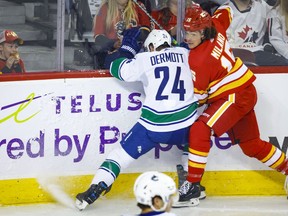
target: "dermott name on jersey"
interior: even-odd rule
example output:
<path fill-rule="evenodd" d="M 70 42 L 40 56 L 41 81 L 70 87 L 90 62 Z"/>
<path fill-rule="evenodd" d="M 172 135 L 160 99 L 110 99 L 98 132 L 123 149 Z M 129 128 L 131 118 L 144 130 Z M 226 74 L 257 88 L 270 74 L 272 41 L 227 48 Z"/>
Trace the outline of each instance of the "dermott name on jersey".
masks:
<path fill-rule="evenodd" d="M 179 53 L 172 52 L 174 53 L 169 52 L 166 52 L 156 55 L 150 57 L 150 61 L 152 66 L 158 64 L 169 62 L 179 62 L 183 63 L 184 61 L 183 54 Z"/>

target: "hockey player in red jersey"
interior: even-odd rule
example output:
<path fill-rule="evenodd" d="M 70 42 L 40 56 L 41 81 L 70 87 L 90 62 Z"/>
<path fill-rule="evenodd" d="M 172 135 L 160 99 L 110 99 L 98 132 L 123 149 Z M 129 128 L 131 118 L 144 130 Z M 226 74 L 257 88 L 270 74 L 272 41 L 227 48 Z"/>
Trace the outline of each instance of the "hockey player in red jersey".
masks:
<path fill-rule="evenodd" d="M 257 101 L 257 94 L 253 82 L 256 78 L 251 70 L 247 68 L 239 58 L 235 58 L 227 41 L 226 32 L 232 19 L 232 13 L 231 8 L 227 5 L 222 5 L 217 9 L 212 17 L 198 6 L 196 5 L 187 10 L 183 24 L 185 31 L 185 41 L 190 48 L 189 59 L 190 68 L 195 75 L 194 80 L 194 92 L 197 96 L 201 105 L 207 104 L 207 108 L 191 127 L 189 139 L 189 164 L 187 180 L 182 185 L 179 190 L 179 203 L 183 206 L 188 206 L 191 199 L 200 195 L 199 184 L 202 178 L 210 149 L 210 136 L 220 136 L 224 133 L 227 132 L 233 144 L 238 144 L 244 154 L 257 159 L 271 168 L 283 173 L 287 176 L 288 170 L 287 160 L 284 153 L 279 149 L 268 142 L 261 140 L 254 110 L 254 107 Z"/>

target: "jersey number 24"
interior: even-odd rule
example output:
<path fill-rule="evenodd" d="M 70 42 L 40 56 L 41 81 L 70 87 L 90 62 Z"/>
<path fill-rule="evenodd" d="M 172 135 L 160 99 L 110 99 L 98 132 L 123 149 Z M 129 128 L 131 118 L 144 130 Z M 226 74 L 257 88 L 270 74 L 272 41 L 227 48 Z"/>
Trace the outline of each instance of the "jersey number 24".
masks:
<path fill-rule="evenodd" d="M 156 96 L 156 100 L 168 100 L 169 95 L 166 95 L 163 93 L 165 88 L 166 88 L 170 78 L 169 68 L 170 67 L 164 66 L 162 67 L 158 67 L 154 69 L 155 78 L 159 79 L 162 78 L 162 80 L 158 89 Z M 179 94 L 179 100 L 184 102 L 186 90 L 184 86 L 184 81 L 182 80 L 180 80 L 181 68 L 179 67 L 178 66 L 175 75 L 176 76 L 171 78 L 171 79 L 175 79 L 173 81 L 173 86 L 171 90 L 170 90 L 172 94 Z"/>

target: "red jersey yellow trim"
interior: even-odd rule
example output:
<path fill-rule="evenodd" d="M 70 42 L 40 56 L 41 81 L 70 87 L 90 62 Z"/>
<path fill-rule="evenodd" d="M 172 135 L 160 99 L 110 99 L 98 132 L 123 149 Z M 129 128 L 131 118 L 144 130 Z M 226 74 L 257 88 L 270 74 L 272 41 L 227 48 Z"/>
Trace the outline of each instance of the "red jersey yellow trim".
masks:
<path fill-rule="evenodd" d="M 189 153 L 191 153 L 196 155 L 203 156 L 207 157 L 208 155 L 208 153 L 207 152 L 203 152 L 195 150 L 196 149 L 189 148 Z"/>
<path fill-rule="evenodd" d="M 238 91 L 245 88 L 246 87 L 252 83 L 256 78 L 252 71 L 248 69 L 239 58 L 236 58 L 236 61 L 234 67 L 228 72 L 226 76 L 218 80 L 216 80 L 210 83 L 207 90 L 203 91 L 204 90 L 200 91 L 195 88 L 194 89 L 195 94 L 198 98 L 200 104 L 206 103 L 208 99 L 210 103 L 212 100 L 213 102 L 217 98 L 223 97 L 227 95 Z"/>

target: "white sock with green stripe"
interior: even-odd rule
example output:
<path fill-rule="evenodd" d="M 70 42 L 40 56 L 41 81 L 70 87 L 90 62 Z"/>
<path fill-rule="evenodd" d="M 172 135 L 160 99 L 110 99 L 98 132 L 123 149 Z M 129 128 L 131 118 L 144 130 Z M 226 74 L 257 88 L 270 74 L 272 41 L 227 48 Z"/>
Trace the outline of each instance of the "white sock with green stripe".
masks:
<path fill-rule="evenodd" d="M 120 146 L 120 147 L 111 151 L 104 162 L 101 165 L 96 172 L 91 184 L 97 184 L 101 181 L 103 181 L 107 184 L 108 188 L 113 183 L 120 173 L 122 169 L 124 169 L 128 167 L 135 159 L 128 155 L 124 149 Z"/>

